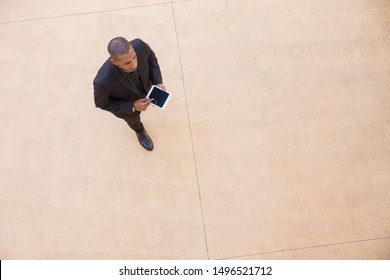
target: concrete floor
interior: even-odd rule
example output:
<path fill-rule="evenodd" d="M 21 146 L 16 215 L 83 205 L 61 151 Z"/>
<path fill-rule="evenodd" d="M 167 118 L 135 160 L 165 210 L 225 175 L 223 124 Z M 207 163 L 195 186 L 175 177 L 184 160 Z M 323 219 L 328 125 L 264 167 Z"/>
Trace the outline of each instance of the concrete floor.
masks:
<path fill-rule="evenodd" d="M 390 259 L 390 0 L 309 0 L 295 1 L 273 0 L 168 0 L 87 0 L 83 1 L 35 0 L 28 1 L 0 0 L 0 259 Z M 150 108 L 143 115 L 143 121 L 155 144 L 155 150 L 149 153 L 140 147 L 134 134 L 122 120 L 94 107 L 92 81 L 98 69 L 107 58 L 106 47 L 109 40 L 117 36 L 145 39 L 158 55 L 166 86 L 174 95 L 166 111 Z"/>

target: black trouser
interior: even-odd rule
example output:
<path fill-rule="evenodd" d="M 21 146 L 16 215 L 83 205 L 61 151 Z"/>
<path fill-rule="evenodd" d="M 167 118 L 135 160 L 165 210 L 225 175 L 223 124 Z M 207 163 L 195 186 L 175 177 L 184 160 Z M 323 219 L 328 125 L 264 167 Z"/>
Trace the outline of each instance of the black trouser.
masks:
<path fill-rule="evenodd" d="M 140 116 L 141 112 L 137 111 L 133 112 L 135 113 L 129 114 L 114 114 L 119 118 L 121 118 L 125 120 L 130 127 L 132 129 L 136 132 L 142 132 L 144 129 L 144 127 L 140 119 Z"/>

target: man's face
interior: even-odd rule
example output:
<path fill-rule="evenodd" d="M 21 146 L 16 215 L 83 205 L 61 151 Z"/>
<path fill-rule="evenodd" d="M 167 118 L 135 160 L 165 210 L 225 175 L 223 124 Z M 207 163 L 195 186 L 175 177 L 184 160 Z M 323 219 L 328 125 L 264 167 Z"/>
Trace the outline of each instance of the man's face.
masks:
<path fill-rule="evenodd" d="M 131 47 L 128 53 L 124 55 L 119 56 L 112 59 L 111 60 L 113 64 L 126 71 L 132 72 L 136 70 L 137 68 L 137 56 L 134 49 Z"/>

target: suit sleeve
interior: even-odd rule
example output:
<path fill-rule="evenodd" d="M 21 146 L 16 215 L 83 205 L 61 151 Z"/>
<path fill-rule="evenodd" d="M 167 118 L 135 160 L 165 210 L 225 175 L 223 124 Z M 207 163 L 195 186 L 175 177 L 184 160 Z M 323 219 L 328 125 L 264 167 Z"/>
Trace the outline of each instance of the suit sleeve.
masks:
<path fill-rule="evenodd" d="M 100 108 L 104 110 L 109 111 L 113 113 L 133 113 L 132 106 L 133 108 L 133 102 L 131 102 L 123 100 L 117 100 L 111 97 L 110 92 L 105 89 L 104 88 L 97 85 L 94 85 L 94 98 L 96 107 Z"/>
<path fill-rule="evenodd" d="M 149 69 L 149 73 L 151 80 L 154 85 L 161 84 L 163 83 L 163 81 L 160 68 L 157 57 L 156 57 L 154 52 L 147 43 L 144 42 L 148 59 Z"/>

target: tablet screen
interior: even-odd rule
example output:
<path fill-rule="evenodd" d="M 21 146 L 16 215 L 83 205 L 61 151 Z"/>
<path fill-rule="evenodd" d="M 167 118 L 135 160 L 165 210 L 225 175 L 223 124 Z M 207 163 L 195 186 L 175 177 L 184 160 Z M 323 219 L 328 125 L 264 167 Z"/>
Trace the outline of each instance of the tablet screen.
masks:
<path fill-rule="evenodd" d="M 170 94 L 154 86 L 151 91 L 148 95 L 148 98 L 153 99 L 152 103 L 157 106 L 161 108 L 163 108 L 168 99 Z"/>

